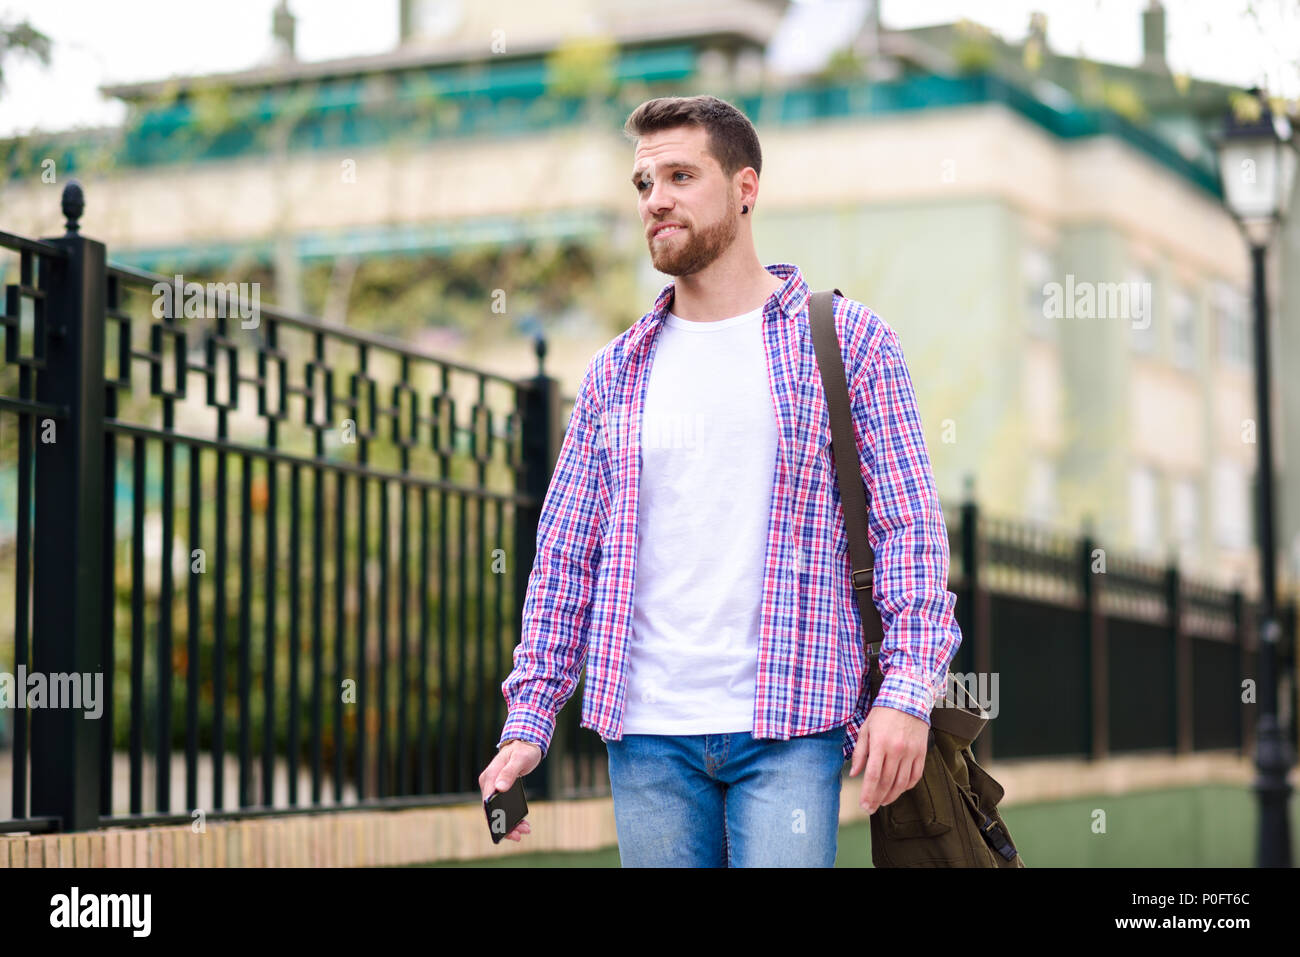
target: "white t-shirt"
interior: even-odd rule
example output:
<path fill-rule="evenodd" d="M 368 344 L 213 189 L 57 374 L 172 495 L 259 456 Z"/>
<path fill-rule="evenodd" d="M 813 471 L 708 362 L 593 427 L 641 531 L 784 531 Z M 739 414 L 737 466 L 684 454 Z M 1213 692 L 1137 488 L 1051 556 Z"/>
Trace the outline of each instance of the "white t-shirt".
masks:
<path fill-rule="evenodd" d="M 639 498 L 637 560 L 623 732 L 653 734 L 716 734 L 752 730 L 766 542 L 777 447 L 777 424 L 769 385 L 760 309 L 719 321 L 691 321 L 668 313 L 655 351 L 641 423 L 642 462 Z"/>

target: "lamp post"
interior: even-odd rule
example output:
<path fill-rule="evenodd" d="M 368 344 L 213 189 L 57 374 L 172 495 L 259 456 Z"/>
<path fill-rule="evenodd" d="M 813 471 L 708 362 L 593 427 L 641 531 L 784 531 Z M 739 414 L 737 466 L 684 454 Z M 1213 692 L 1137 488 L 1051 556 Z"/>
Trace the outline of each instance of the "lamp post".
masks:
<path fill-rule="evenodd" d="M 1278 685 L 1277 654 L 1280 632 L 1276 611 L 1276 572 L 1269 338 L 1265 268 L 1268 249 L 1288 209 L 1297 156 L 1289 122 L 1284 115 L 1274 116 L 1259 88 L 1250 90 L 1251 97 L 1230 113 L 1217 144 L 1221 177 L 1226 204 L 1249 244 L 1253 270 L 1254 327 L 1257 417 L 1258 520 L 1261 573 L 1259 609 L 1258 704 L 1255 789 L 1260 809 L 1256 864 L 1261 867 L 1291 867 L 1291 847 L 1288 814 L 1290 788 L 1286 777 L 1292 763 L 1292 751 L 1278 720 Z"/>

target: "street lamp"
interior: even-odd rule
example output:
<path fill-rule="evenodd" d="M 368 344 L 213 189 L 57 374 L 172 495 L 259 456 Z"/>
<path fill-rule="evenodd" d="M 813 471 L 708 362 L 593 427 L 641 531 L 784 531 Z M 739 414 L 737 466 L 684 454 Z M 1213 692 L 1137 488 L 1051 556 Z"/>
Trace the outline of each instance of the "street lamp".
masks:
<path fill-rule="evenodd" d="M 1255 789 L 1260 807 L 1257 860 L 1260 867 L 1291 867 L 1291 849 L 1288 814 L 1290 788 L 1286 777 L 1293 761 L 1289 744 L 1278 720 L 1277 651 L 1280 631 L 1276 614 L 1276 564 L 1268 320 L 1265 269 L 1267 251 L 1288 209 L 1298 159 L 1288 117 L 1273 114 L 1258 87 L 1227 116 L 1223 133 L 1217 142 L 1220 174 L 1227 207 L 1237 221 L 1250 248 L 1253 270 L 1257 428 L 1258 510 L 1261 583 L 1259 612 L 1258 705 Z"/>

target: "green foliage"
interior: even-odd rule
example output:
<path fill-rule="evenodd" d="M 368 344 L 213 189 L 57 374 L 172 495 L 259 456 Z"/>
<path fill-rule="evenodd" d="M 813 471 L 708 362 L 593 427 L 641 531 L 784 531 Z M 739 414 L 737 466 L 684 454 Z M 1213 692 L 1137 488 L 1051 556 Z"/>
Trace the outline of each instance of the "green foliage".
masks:
<path fill-rule="evenodd" d="M 1138 87 L 1131 83 L 1107 80 L 1098 64 L 1080 56 L 1075 63 L 1079 100 L 1092 108 L 1105 108 L 1136 124 L 1145 124 L 1150 117 Z"/>
<path fill-rule="evenodd" d="M 1035 73 L 1041 69 L 1044 53 L 1043 44 L 1035 37 L 1030 37 L 1024 45 L 1022 57 L 1023 65 L 1028 72 Z"/>
<path fill-rule="evenodd" d="M 50 67 L 52 40 L 46 35 L 37 30 L 26 20 L 12 21 L 4 17 L 0 22 L 0 92 L 4 89 L 4 64 L 11 54 L 20 53 L 33 57 L 45 67 Z"/>
<path fill-rule="evenodd" d="M 956 24 L 956 38 L 952 51 L 958 70 L 963 73 L 974 73 L 990 69 L 994 65 L 995 55 L 991 31 L 983 25 L 964 19 Z"/>
<path fill-rule="evenodd" d="M 862 78 L 866 71 L 866 59 L 849 47 L 845 47 L 833 52 L 817 75 L 817 81 L 825 83 L 848 83 Z"/>
<path fill-rule="evenodd" d="M 353 279 L 347 305 L 348 323 L 404 338 L 431 325 L 449 326 L 468 331 L 481 328 L 494 314 L 492 307 L 498 289 L 505 296 L 507 317 L 537 316 L 543 318 L 579 310 L 595 315 L 608 315 L 604 279 L 619 267 L 614 258 L 602 245 L 576 240 L 565 240 L 463 248 L 440 254 L 362 260 Z M 304 301 L 314 314 L 323 310 L 331 280 L 332 263 L 309 266 L 302 274 Z"/>
<path fill-rule="evenodd" d="M 1244 123 L 1257 122 L 1262 114 L 1262 105 L 1257 97 L 1245 91 L 1234 90 L 1229 93 L 1230 106 L 1237 122 Z"/>
<path fill-rule="evenodd" d="M 617 57 L 617 46 L 611 38 L 595 36 L 571 38 L 560 45 L 546 57 L 547 92 L 554 97 L 605 97 L 612 93 L 615 87 L 614 65 Z"/>
<path fill-rule="evenodd" d="M 1137 88 L 1130 84 L 1121 82 L 1110 82 L 1105 85 L 1103 95 L 1103 102 L 1106 107 L 1131 122 L 1142 123 L 1146 121 L 1148 115 Z"/>

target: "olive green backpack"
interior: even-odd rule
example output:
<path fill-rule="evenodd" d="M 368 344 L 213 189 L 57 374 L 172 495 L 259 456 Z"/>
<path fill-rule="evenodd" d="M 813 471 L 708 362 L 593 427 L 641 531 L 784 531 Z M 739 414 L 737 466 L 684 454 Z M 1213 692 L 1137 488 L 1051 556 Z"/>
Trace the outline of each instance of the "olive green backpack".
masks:
<path fill-rule="evenodd" d="M 947 687 L 965 696 L 969 704 L 958 707 L 950 695 L 938 701 L 932 711 L 924 772 L 917 784 L 888 805 L 879 807 L 870 819 L 873 865 L 877 867 L 1025 867 L 996 808 L 1005 791 L 976 761 L 970 747 L 991 718 L 950 672 Z M 812 336 L 830 417 L 834 463 L 837 476 L 861 474 L 842 359 L 833 319 L 833 295 L 844 295 L 837 289 L 812 294 L 809 313 Z M 860 610 L 866 653 L 866 678 L 859 704 L 873 702 L 883 679 L 878 660 L 884 629 L 872 597 L 873 565 L 867 531 L 868 502 L 862 481 L 839 482 L 853 567 L 853 585 Z"/>

